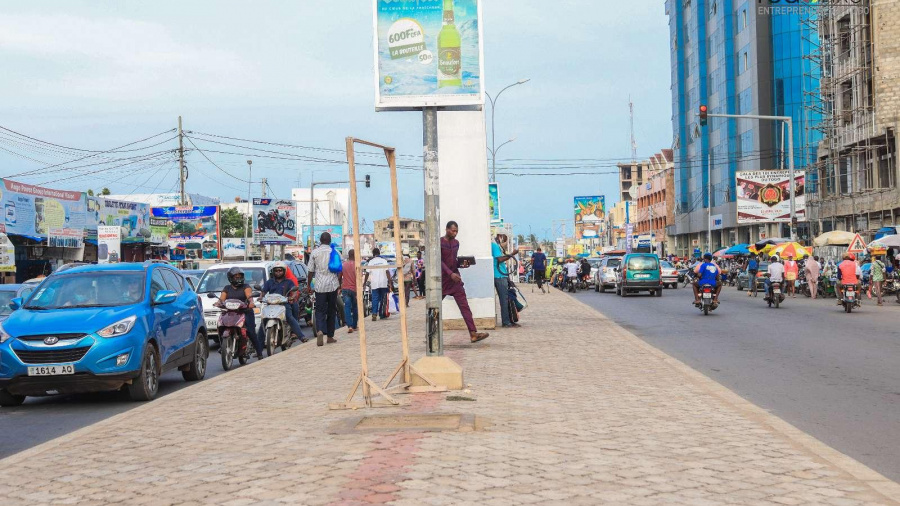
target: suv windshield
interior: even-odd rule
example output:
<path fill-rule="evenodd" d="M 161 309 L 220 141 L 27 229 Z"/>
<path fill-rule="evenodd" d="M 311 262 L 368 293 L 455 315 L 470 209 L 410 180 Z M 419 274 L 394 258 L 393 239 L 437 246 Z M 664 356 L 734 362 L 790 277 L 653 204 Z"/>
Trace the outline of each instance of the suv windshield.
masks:
<path fill-rule="evenodd" d="M 141 271 L 94 271 L 74 274 L 55 275 L 47 279 L 31 296 L 24 308 L 29 309 L 59 309 L 81 307 L 104 307 L 130 305 L 141 302 L 144 297 L 144 285 L 145 273 Z"/>
<path fill-rule="evenodd" d="M 221 292 L 228 283 L 227 275 L 229 268 L 210 269 L 205 272 L 199 283 L 197 293 L 216 292 Z M 263 267 L 254 267 L 250 268 L 242 267 L 241 269 L 244 273 L 246 284 L 252 286 L 257 285 L 262 285 L 265 281 L 265 273 Z"/>
<path fill-rule="evenodd" d="M 636 256 L 628 259 L 628 263 L 627 266 L 629 270 L 654 270 L 658 269 L 658 261 L 655 257 L 643 256 Z"/>

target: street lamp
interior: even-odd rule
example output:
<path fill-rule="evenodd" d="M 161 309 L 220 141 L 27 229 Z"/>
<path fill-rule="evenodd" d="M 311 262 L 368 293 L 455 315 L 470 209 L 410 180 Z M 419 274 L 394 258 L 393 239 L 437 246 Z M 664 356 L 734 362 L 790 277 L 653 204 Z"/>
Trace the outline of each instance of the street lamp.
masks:
<path fill-rule="evenodd" d="M 248 233 L 248 223 L 249 219 L 252 219 L 252 201 L 251 197 L 252 187 L 252 160 L 247 160 L 249 173 L 248 182 L 248 196 L 247 200 L 248 208 L 248 214 L 246 219 L 244 219 L 244 242 L 245 256 L 244 260 L 247 261 L 250 247 Z"/>
<path fill-rule="evenodd" d="M 508 89 L 515 86 L 527 83 L 531 79 L 522 79 L 514 83 L 507 86 L 500 91 L 496 96 L 492 98 L 489 93 L 485 92 L 485 93 L 491 104 L 492 114 L 491 120 L 492 136 L 492 147 L 490 150 L 492 157 L 492 174 L 491 181 L 496 182 L 496 152 L 505 145 L 516 140 L 512 138 L 502 144 L 498 147 L 496 146 L 495 127 L 495 115 L 496 103 L 502 93 Z"/>

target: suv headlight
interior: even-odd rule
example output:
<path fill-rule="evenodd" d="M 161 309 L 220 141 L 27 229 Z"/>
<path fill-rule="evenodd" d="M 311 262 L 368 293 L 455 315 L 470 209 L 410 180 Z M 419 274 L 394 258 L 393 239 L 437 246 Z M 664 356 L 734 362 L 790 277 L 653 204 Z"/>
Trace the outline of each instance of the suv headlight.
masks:
<path fill-rule="evenodd" d="M 121 320 L 97 332 L 100 337 L 108 338 L 117 337 L 124 335 L 131 331 L 136 321 L 136 316 L 131 316 Z"/>
<path fill-rule="evenodd" d="M 12 336 L 6 332 L 1 323 L 0 325 L 0 343 L 2 343 L 10 339 Z"/>

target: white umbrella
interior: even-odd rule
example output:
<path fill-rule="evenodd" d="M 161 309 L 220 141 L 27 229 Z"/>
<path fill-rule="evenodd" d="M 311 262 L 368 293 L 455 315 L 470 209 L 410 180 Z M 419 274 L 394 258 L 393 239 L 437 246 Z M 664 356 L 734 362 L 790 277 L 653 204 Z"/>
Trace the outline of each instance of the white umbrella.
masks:
<path fill-rule="evenodd" d="M 856 235 L 852 232 L 840 231 L 830 231 L 822 234 L 814 239 L 813 244 L 818 247 L 832 245 L 850 245 Z"/>
<path fill-rule="evenodd" d="M 870 248 L 872 246 L 878 245 L 882 246 L 886 248 L 900 248 L 900 235 L 893 234 L 885 236 L 869 244 Z"/>

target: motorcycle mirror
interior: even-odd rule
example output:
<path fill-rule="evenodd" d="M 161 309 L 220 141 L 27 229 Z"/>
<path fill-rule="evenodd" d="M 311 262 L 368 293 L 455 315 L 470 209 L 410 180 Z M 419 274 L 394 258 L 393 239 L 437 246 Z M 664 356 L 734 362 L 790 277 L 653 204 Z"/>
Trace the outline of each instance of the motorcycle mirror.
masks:
<path fill-rule="evenodd" d="M 253 291 L 251 294 L 251 295 L 253 298 L 257 298 L 260 297 L 261 293 L 260 291 Z"/>
<path fill-rule="evenodd" d="M 214 299 L 219 297 L 216 294 L 212 292 L 208 292 L 207 294 L 207 298 Z"/>

